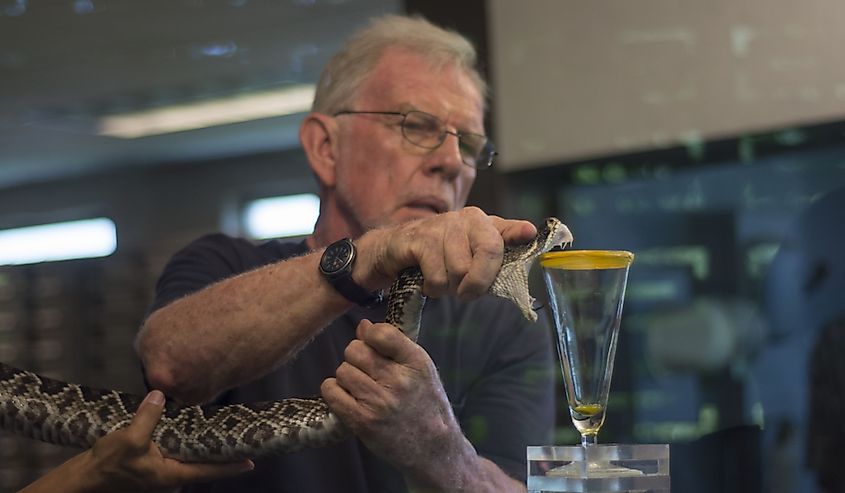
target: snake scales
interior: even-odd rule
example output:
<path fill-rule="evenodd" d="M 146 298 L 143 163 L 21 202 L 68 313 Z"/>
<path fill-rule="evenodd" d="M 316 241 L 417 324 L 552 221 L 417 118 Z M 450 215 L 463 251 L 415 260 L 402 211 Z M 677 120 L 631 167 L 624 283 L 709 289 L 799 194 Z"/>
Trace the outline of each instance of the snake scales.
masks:
<path fill-rule="evenodd" d="M 180 406 L 169 402 L 152 437 L 165 455 L 187 461 L 230 461 L 323 446 L 347 437 L 349 432 L 319 397 L 230 405 Z M 101 390 L 55 380 L 0 363 L 0 429 L 54 444 L 87 448 L 103 435 L 128 425 L 143 397 L 111 390 Z M 537 320 L 531 307 L 533 300 L 528 292 L 528 269 L 536 257 L 555 246 L 572 241 L 569 231 L 558 219 L 550 218 L 532 241 L 524 245 L 506 248 L 502 268 L 489 292 L 514 301 L 528 320 Z M 418 267 L 403 270 L 392 286 L 389 296 L 386 321 L 400 328 L 411 339 L 416 340 L 425 298 L 422 294 L 422 276 Z"/>

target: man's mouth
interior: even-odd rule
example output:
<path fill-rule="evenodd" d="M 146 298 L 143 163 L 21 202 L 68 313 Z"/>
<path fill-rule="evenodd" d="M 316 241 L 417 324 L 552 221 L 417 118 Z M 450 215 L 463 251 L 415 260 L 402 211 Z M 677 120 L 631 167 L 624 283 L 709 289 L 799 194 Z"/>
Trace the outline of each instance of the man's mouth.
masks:
<path fill-rule="evenodd" d="M 426 199 L 416 200 L 406 205 L 406 207 L 429 212 L 436 214 L 447 212 L 449 209 L 448 203 L 439 199 L 432 198 Z"/>

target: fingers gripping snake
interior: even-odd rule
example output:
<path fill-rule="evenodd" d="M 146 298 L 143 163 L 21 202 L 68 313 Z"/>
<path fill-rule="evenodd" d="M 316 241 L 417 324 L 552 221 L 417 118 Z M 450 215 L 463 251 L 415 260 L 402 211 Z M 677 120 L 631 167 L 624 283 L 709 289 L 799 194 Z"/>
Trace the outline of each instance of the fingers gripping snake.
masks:
<path fill-rule="evenodd" d="M 168 403 L 152 438 L 166 456 L 186 461 L 230 461 L 323 446 L 347 438 L 350 433 L 320 397 L 243 404 L 184 406 Z M 127 426 L 143 398 L 112 390 L 101 390 L 55 380 L 0 363 L 0 429 L 54 444 L 87 448 L 103 435 Z M 514 301 L 528 320 L 536 320 L 537 316 L 532 309 L 533 299 L 528 292 L 528 269 L 537 257 L 555 246 L 573 241 L 569 229 L 557 219 L 549 218 L 532 241 L 524 245 L 505 248 L 502 267 L 489 293 Z M 413 267 L 402 271 L 390 289 L 386 321 L 398 327 L 413 341 L 417 338 L 425 298 L 422 293 L 423 278 L 419 268 Z"/>

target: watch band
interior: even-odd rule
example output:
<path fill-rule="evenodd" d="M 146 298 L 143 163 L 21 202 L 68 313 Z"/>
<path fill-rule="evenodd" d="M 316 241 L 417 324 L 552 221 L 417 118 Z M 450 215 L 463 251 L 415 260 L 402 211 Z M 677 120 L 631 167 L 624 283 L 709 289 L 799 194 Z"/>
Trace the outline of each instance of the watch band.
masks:
<path fill-rule="evenodd" d="M 370 308 L 375 306 L 383 300 L 383 294 L 381 290 L 373 292 L 369 292 L 359 285 L 352 279 L 351 275 L 341 276 L 329 280 L 333 287 L 348 300 L 363 307 Z"/>

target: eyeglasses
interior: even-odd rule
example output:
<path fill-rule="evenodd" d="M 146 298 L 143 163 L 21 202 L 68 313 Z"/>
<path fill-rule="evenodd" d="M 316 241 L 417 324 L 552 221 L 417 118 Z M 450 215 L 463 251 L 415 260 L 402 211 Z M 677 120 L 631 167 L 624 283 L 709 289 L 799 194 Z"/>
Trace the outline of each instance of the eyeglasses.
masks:
<path fill-rule="evenodd" d="M 334 116 L 346 115 L 367 114 L 402 116 L 401 128 L 403 137 L 412 144 L 427 149 L 435 149 L 441 146 L 445 141 L 447 134 L 451 134 L 458 138 L 459 144 L 459 149 L 463 163 L 477 169 L 483 169 L 491 166 L 496 152 L 492 143 L 486 136 L 478 134 L 453 131 L 448 130 L 445 124 L 436 116 L 420 111 L 413 110 L 406 112 L 360 111 L 338 111 Z"/>

